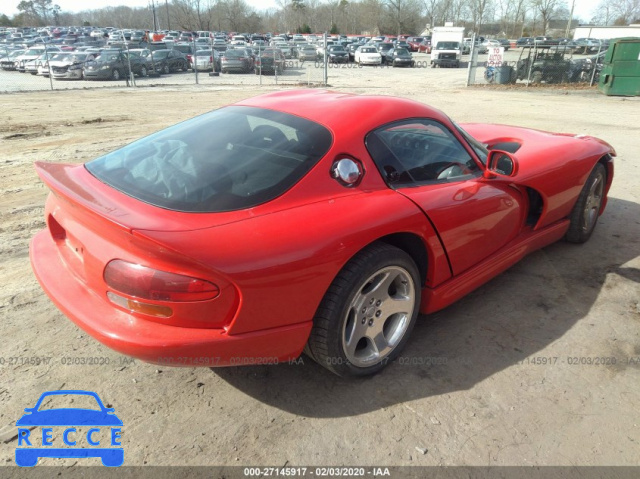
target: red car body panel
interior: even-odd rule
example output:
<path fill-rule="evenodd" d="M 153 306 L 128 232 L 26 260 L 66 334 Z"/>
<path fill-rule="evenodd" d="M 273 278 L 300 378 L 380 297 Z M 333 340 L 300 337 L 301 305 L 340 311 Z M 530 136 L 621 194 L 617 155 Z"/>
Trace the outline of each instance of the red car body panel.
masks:
<path fill-rule="evenodd" d="M 76 324 L 109 347 L 146 361 L 188 366 L 218 366 L 281 361 L 299 356 L 307 341 L 318 306 L 338 272 L 359 251 L 378 240 L 400 245 L 411 239 L 425 257 L 415 259 L 424 268 L 421 312 L 428 313 L 446 307 L 533 251 L 563 237 L 569 225 L 568 216 L 586 179 L 596 162 L 616 154 L 610 146 L 598 140 L 497 125 L 468 124 L 463 127 L 478 140 L 491 146 L 506 142 L 517 143 L 518 173 L 512 178 L 486 178 L 480 174 L 462 181 L 393 189 L 386 184 L 366 148 L 364 137 L 377 127 L 408 118 L 430 118 L 446 126 L 482 169 L 484 165 L 446 115 L 422 104 L 396 98 L 360 96 L 313 91 L 272 93 L 243 101 L 237 105 L 271 109 L 310 119 L 327 127 L 335 138 L 328 152 L 303 178 L 281 196 L 255 207 L 223 213 L 185 213 L 156 207 L 123 194 L 95 178 L 83 165 L 36 164 L 37 172 L 52 191 L 45 208 L 47 228 L 34 237 L 30 251 L 33 268 L 46 293 Z M 214 299 L 170 304 L 174 314 L 163 319 L 118 307 L 108 300 L 104 271 L 107 263 L 117 259 L 208 281 L 221 290 Z M 346 188 L 328 175 L 335 160 L 347 156 L 361 163 L 365 174 L 356 188 Z M 542 212 L 534 225 L 527 223 L 530 190 L 542 197 Z M 612 161 L 608 161 L 608 190 L 613 174 Z M 161 306 L 167 303 L 159 300 L 149 302 Z"/>

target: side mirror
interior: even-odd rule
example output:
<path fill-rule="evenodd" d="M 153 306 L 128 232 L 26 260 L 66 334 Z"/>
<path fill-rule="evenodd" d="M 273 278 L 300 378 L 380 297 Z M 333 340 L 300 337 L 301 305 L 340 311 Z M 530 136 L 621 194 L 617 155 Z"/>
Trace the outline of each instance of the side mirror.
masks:
<path fill-rule="evenodd" d="M 491 150 L 487 158 L 486 167 L 483 176 L 488 179 L 499 177 L 506 178 L 514 177 L 517 173 L 518 167 L 518 163 L 515 157 L 511 153 L 500 150 Z"/>

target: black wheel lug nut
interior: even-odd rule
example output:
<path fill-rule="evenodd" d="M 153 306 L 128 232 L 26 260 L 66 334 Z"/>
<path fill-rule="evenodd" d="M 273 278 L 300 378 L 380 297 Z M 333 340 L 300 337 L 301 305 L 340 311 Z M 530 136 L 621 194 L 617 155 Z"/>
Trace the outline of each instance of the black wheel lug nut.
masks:
<path fill-rule="evenodd" d="M 376 311 L 375 315 L 376 317 L 380 317 L 381 313 L 381 311 L 379 310 L 377 311 Z"/>
<path fill-rule="evenodd" d="M 370 325 L 368 326 L 372 326 L 373 324 L 373 319 L 370 319 L 368 324 Z"/>
<path fill-rule="evenodd" d="M 361 322 L 363 323 L 361 324 L 365 324 L 366 320 L 366 318 L 362 318 Z"/>
<path fill-rule="evenodd" d="M 381 305 L 381 301 L 379 299 L 376 303 L 376 305 L 377 307 Z"/>

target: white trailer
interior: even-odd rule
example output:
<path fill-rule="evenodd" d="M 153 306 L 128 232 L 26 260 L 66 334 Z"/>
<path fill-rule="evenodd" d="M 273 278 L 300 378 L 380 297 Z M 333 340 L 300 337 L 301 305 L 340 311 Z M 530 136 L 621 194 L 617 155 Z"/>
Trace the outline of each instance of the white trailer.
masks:
<path fill-rule="evenodd" d="M 450 67 L 459 67 L 462 51 L 465 27 L 443 26 L 445 27 L 434 27 L 432 33 L 431 44 L 432 48 L 431 53 L 431 66 Z"/>
<path fill-rule="evenodd" d="M 581 38 L 588 38 L 604 40 L 627 37 L 640 37 L 640 24 L 633 24 L 628 26 L 582 26 L 576 27 L 574 35 L 574 40 Z"/>

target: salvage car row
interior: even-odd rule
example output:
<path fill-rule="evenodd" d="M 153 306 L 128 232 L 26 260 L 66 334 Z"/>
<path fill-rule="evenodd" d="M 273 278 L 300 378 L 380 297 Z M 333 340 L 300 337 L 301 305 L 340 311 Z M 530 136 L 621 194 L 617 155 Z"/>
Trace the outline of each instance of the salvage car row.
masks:
<path fill-rule="evenodd" d="M 57 47 L 37 47 L 0 52 L 0 66 L 2 70 L 29 73 L 59 80 L 91 80 L 95 79 L 108 80 L 119 80 L 132 74 L 143 77 L 150 74 L 163 75 L 191 70 L 231 72 L 282 73 L 286 67 L 286 58 L 280 50 L 271 48 L 262 49 L 258 52 L 244 47 L 230 48 L 224 52 L 213 50 L 198 50 L 193 54 L 186 54 L 175 48 L 166 48 L 152 51 L 146 48 L 125 50 L 111 47 L 99 48 L 91 47 L 85 48 L 81 47 L 73 51 L 63 51 Z"/>

